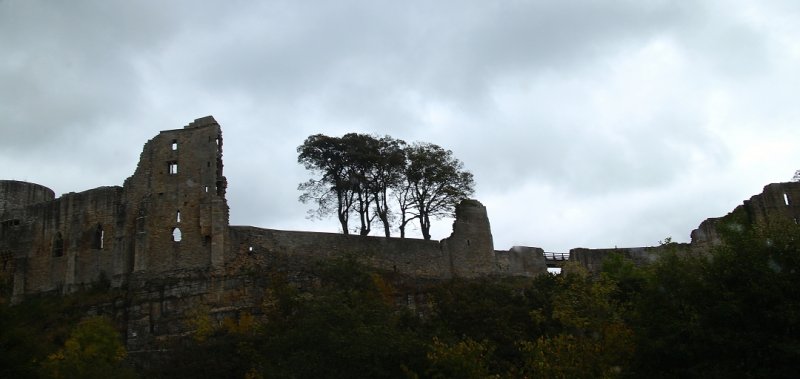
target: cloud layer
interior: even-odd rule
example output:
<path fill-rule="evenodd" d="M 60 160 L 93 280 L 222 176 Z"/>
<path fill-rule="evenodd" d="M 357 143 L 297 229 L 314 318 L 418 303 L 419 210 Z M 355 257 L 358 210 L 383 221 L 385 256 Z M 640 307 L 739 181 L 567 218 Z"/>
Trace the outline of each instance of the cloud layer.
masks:
<path fill-rule="evenodd" d="M 666 1 L 453 2 L 313 1 L 154 2 L 92 1 L 63 2 L 0 0 L 0 117 L 0 177 L 42 183 L 59 193 L 119 184 L 133 172 L 142 144 L 160 130 L 178 128 L 196 118 L 212 113 L 223 126 L 232 223 L 287 229 L 336 230 L 336 223 L 305 220 L 305 206 L 297 201 L 296 185 L 308 176 L 296 162 L 296 147 L 311 133 L 338 135 L 353 131 L 389 135 L 409 141 L 431 141 L 452 150 L 476 176 L 477 196 L 488 208 L 498 250 L 517 244 L 541 246 L 548 250 L 654 244 L 668 235 L 681 242 L 702 219 L 723 214 L 770 182 L 789 180 L 800 164 L 800 149 L 795 148 L 800 110 L 795 104 L 800 87 L 800 8 L 794 2 L 704 1 L 688 4 Z M 448 219 L 436 225 L 434 239 L 449 234 Z"/>

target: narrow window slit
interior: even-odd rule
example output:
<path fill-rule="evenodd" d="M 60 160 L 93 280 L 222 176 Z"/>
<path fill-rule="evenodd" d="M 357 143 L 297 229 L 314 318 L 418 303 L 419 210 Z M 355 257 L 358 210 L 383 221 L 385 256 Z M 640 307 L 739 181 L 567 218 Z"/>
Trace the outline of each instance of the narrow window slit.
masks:
<path fill-rule="evenodd" d="M 63 256 L 64 250 L 64 244 L 62 236 L 60 232 L 57 232 L 54 238 L 53 243 L 53 250 L 52 252 L 54 257 L 59 257 Z"/>
<path fill-rule="evenodd" d="M 101 224 L 98 224 L 95 229 L 94 235 L 92 243 L 92 248 L 95 249 L 103 249 L 104 245 L 104 230 Z"/>

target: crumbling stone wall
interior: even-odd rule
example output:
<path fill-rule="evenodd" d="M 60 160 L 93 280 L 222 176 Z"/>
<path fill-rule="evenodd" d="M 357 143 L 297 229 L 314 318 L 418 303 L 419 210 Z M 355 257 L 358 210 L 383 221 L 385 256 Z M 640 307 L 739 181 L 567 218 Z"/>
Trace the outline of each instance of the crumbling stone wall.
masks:
<path fill-rule="evenodd" d="M 800 223 L 800 182 L 771 183 L 765 186 L 761 194 L 755 195 L 738 206 L 726 216 L 706 219 L 696 229 L 691 232 L 691 242 L 687 244 L 669 244 L 661 246 L 605 249 L 594 249 L 578 248 L 570 250 L 570 261 L 578 262 L 592 272 L 599 272 L 602 267 L 602 262 L 610 253 L 620 253 L 640 265 L 648 264 L 656 261 L 664 252 L 669 250 L 686 255 L 691 254 L 698 255 L 707 254 L 712 248 L 721 244 L 724 228 L 737 228 L 755 225 L 766 225 L 789 222 Z"/>
<path fill-rule="evenodd" d="M 213 269 L 222 270 L 225 258 L 228 221 L 228 209 L 225 197 L 226 181 L 222 171 L 222 147 L 221 128 L 211 116 L 196 120 L 182 129 L 164 131 L 145 144 L 135 173 L 120 187 L 102 187 L 78 193 L 68 193 L 56 199 L 52 190 L 36 184 L 13 181 L 0 181 L 0 249 L 6 270 L 13 273 L 15 299 L 25 294 L 52 291 L 68 292 L 105 279 L 114 287 L 120 287 L 127 283 L 130 274 L 159 276 L 170 270 Z"/>
<path fill-rule="evenodd" d="M 455 212 L 456 218 L 453 225 L 453 232 L 448 238 L 442 241 L 443 249 L 450 252 L 450 269 L 455 277 L 476 277 L 483 276 L 493 273 L 497 270 L 493 243 L 493 239 L 486 209 L 481 203 L 476 200 L 467 199 L 461 202 Z"/>
<path fill-rule="evenodd" d="M 767 225 L 777 222 L 791 222 L 800 223 L 800 182 L 787 182 L 785 183 L 773 183 L 765 186 L 761 194 L 755 195 L 738 206 L 726 216 L 718 218 L 710 218 L 702 222 L 699 227 L 691 232 L 691 242 L 693 246 L 703 249 L 708 249 L 721 243 L 721 230 L 734 214 L 743 216 L 743 222 L 753 225 Z"/>
<path fill-rule="evenodd" d="M 124 184 L 125 200 L 130 210 L 125 216 L 134 245 L 133 272 L 158 274 L 167 271 L 181 269 L 194 269 L 211 267 L 222 269 L 224 264 L 228 221 L 228 208 L 225 196 L 227 182 L 223 174 L 222 153 L 222 136 L 219 124 L 210 116 L 196 120 L 182 129 L 163 131 L 145 144 L 136 172 Z"/>
<path fill-rule="evenodd" d="M 23 222 L 26 207 L 42 202 L 53 200 L 55 196 L 53 191 L 46 187 L 36 184 L 11 180 L 0 180 L 0 268 L 5 275 L 12 276 L 16 270 L 17 263 L 13 252 L 19 250 L 26 241 L 26 237 L 31 233 L 25 233 L 26 223 Z"/>
<path fill-rule="evenodd" d="M 12 220 L 17 212 L 23 211 L 25 207 L 42 202 L 53 200 L 55 196 L 53 191 L 47 187 L 36 184 L 12 180 L 0 180 L 0 221 Z"/>
<path fill-rule="evenodd" d="M 496 262 L 497 270 L 496 274 L 504 276 L 533 276 L 548 272 L 544 249 L 543 248 L 522 246 L 513 246 L 509 251 L 495 251 Z"/>

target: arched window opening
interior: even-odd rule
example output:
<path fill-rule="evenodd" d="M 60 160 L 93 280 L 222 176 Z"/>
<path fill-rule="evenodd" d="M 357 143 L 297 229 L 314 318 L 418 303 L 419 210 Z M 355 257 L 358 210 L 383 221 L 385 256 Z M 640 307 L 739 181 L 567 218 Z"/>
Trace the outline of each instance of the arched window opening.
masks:
<path fill-rule="evenodd" d="M 176 215 L 176 222 L 181 222 L 181 214 L 180 210 L 177 210 Z"/>
<path fill-rule="evenodd" d="M 53 244 L 52 253 L 54 257 L 59 257 L 63 256 L 64 252 L 64 244 L 62 236 L 60 232 L 57 232 L 53 240 Z"/>
<path fill-rule="evenodd" d="M 103 249 L 104 247 L 104 230 L 102 226 L 103 225 L 98 224 L 95 229 L 92 242 L 92 248 L 95 249 Z"/>
<path fill-rule="evenodd" d="M 174 227 L 172 231 L 172 240 L 175 242 L 180 242 L 182 238 L 182 234 L 180 229 L 178 227 Z"/>

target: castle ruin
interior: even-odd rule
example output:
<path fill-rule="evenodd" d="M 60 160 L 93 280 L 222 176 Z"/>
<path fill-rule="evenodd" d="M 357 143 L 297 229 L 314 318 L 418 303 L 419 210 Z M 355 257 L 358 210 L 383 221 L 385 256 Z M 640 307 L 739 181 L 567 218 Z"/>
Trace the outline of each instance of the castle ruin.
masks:
<path fill-rule="evenodd" d="M 434 241 L 267 229 L 248 226 L 230 226 L 226 196 L 227 181 L 223 173 L 223 140 L 220 126 L 212 116 L 200 118 L 181 129 L 163 131 L 145 144 L 136 170 L 121 186 L 101 187 L 77 193 L 68 193 L 56 198 L 53 191 L 39 184 L 0 179 L 0 256 L 3 272 L 13 278 L 12 302 L 29 295 L 52 292 L 68 293 L 105 281 L 111 288 L 126 289 L 135 294 L 113 311 L 126 313 L 128 348 L 144 347 L 156 336 L 180 333 L 182 312 L 200 303 L 222 312 L 258 304 L 252 282 L 240 275 L 243 267 L 259 267 L 300 275 L 315 263 L 351 255 L 369 267 L 421 280 L 499 276 L 532 276 L 547 272 L 544 250 L 534 247 L 514 247 L 507 251 L 495 251 L 486 208 L 476 200 L 464 200 L 457 208 L 452 234 L 444 240 Z M 754 223 L 782 219 L 800 220 L 800 183 L 779 183 L 766 186 L 763 193 L 745 202 L 739 209 Z M 661 247 L 614 249 L 572 249 L 569 258 L 596 272 L 604 256 L 618 251 L 640 263 L 656 260 Z M 720 219 L 708 219 L 692 232 L 691 244 L 679 244 L 680 249 L 691 252 L 704 251 L 721 242 L 718 231 Z"/>

